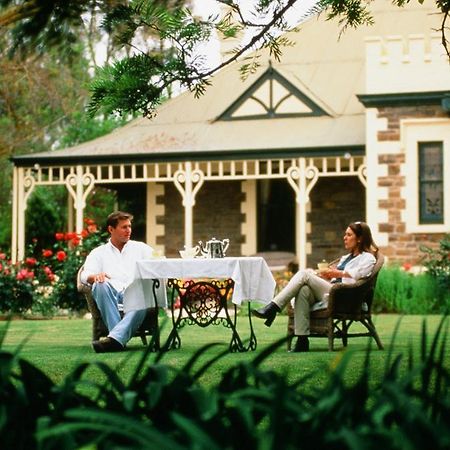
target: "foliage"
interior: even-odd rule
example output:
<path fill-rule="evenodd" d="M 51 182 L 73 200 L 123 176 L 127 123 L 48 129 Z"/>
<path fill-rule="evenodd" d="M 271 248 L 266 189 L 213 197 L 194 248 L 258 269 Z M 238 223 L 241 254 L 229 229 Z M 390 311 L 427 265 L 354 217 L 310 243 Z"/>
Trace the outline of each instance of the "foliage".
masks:
<path fill-rule="evenodd" d="M 248 50 L 268 49 L 272 57 L 279 60 L 282 53 L 282 47 L 290 44 L 282 34 L 291 29 L 285 17 L 288 11 L 298 4 L 301 0 L 255 0 L 250 7 L 250 12 L 246 11 L 239 1 L 217 0 L 217 4 L 228 5 L 228 12 L 222 17 L 212 15 L 206 19 L 195 18 L 188 9 L 184 8 L 185 2 L 172 0 L 137 0 L 126 2 L 111 2 L 107 0 L 87 1 L 51 1 L 37 0 L 30 2 L 24 0 L 17 5 L 11 0 L 3 0 L 5 6 L 20 9 L 18 14 L 0 14 L 0 25 L 10 23 L 13 48 L 20 51 L 45 49 L 56 45 L 68 50 L 76 41 L 76 31 L 81 29 L 81 16 L 94 15 L 98 10 L 105 14 L 104 31 L 128 52 L 112 65 L 101 70 L 97 79 L 92 86 L 91 115 L 101 108 L 109 112 L 116 112 L 125 116 L 129 112 L 140 112 L 147 116 L 152 116 L 162 97 L 174 84 L 178 84 L 200 95 L 205 91 L 211 75 L 240 57 L 243 58 L 242 72 L 244 77 L 258 68 L 258 58 L 253 56 L 249 63 L 245 55 Z M 359 0 L 319 0 L 310 12 L 326 12 L 328 19 L 338 19 L 343 32 L 347 28 L 371 24 L 370 2 Z M 202 44 L 207 43 L 213 33 L 225 39 L 251 34 L 250 39 L 241 42 L 225 61 L 210 68 L 200 50 Z M 450 9 L 450 2 L 446 0 L 435 0 L 436 7 L 442 14 L 441 34 L 444 47 L 449 55 L 447 23 Z M 144 48 L 149 41 L 161 43 L 160 51 L 155 54 L 154 47 Z M 404 0 L 393 0 L 399 8 L 408 2 Z M 167 50 L 161 51 L 165 44 Z"/>
<path fill-rule="evenodd" d="M 438 282 L 443 291 L 450 291 L 450 234 L 446 234 L 439 244 L 439 248 L 435 249 L 425 246 L 421 246 L 421 251 L 425 253 L 423 260 L 423 263 L 428 270 L 429 274 L 435 278 Z"/>
<path fill-rule="evenodd" d="M 35 246 L 35 257 L 36 253 L 40 254 L 41 250 L 48 247 L 54 243 L 54 230 L 63 228 L 61 205 L 65 204 L 64 200 L 65 194 L 63 189 L 50 189 L 39 186 L 35 189 L 28 202 L 26 214 L 26 235 L 29 241 L 33 241 Z"/>
<path fill-rule="evenodd" d="M 421 273 L 416 275 L 398 266 L 390 266 L 382 269 L 379 274 L 376 287 L 373 306 L 374 312 L 394 312 L 406 314 L 421 314 L 448 313 L 450 310 L 450 291 L 439 289 L 436 279 L 426 272 Z"/>
<path fill-rule="evenodd" d="M 344 376 L 352 353 L 345 353 L 340 361 L 329 368 L 327 384 L 323 387 L 305 390 L 305 379 L 301 378 L 291 384 L 284 375 L 260 367 L 284 341 L 276 342 L 252 359 L 231 365 L 210 388 L 203 387 L 197 380 L 228 352 L 216 354 L 199 367 L 198 361 L 214 344 L 202 348 L 182 367 L 175 369 L 162 364 L 159 353 L 151 363 L 148 351 L 142 355 L 129 381 L 123 383 L 115 369 L 103 362 L 81 363 L 70 372 L 61 384 L 55 385 L 46 374 L 15 354 L 1 350 L 0 398 L 8 400 L 2 403 L 0 429 L 4 448 L 147 448 L 248 449 L 279 448 L 306 449 L 333 449 L 378 448 L 397 449 L 448 448 L 450 441 L 448 422 L 450 411 L 450 375 L 444 364 L 447 353 L 448 329 L 444 328 L 447 318 L 443 318 L 433 339 L 428 340 L 426 323 L 423 324 L 420 356 L 417 360 L 412 353 L 394 358 L 392 352 L 387 355 L 384 373 L 377 382 L 370 383 L 371 359 L 370 348 L 355 383 L 344 383 Z M 99 375 L 89 383 L 95 394 L 88 396 L 82 393 L 88 371 L 95 370 Z M 407 372 L 399 371 L 401 364 L 407 364 Z"/>
<path fill-rule="evenodd" d="M 16 266 L 11 264 L 11 261 L 8 261 L 5 253 L 0 253 L 0 312 L 17 313 L 21 313 L 30 308 L 33 302 L 33 293 L 34 289 L 33 284 L 34 273 L 28 270 L 26 266 Z"/>
<path fill-rule="evenodd" d="M 44 314 L 52 314 L 56 308 L 77 311 L 85 309 L 85 300 L 77 290 L 76 281 L 76 274 L 91 249 L 99 245 L 104 238 L 91 219 L 86 219 L 86 227 L 79 236 L 72 232 L 55 234 L 56 240 L 52 248 L 38 248 L 35 241 L 29 246 L 28 255 L 24 260 L 13 265 L 4 253 L 0 253 L 0 312 L 13 313 L 22 313 L 30 310 Z"/>

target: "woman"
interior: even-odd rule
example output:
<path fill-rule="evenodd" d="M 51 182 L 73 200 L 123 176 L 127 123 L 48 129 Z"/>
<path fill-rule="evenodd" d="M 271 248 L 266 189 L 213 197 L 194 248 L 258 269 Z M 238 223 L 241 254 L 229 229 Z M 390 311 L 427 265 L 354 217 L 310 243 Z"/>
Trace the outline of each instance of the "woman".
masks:
<path fill-rule="evenodd" d="M 373 240 L 369 226 L 363 222 L 355 222 L 348 225 L 343 238 L 345 249 L 349 252 L 342 256 L 338 264 L 331 266 L 327 269 L 318 273 L 310 269 L 298 271 L 291 279 L 284 289 L 266 306 L 258 310 L 253 310 L 252 314 L 259 318 L 266 319 L 265 325 L 270 327 L 278 312 L 282 310 L 292 298 L 295 298 L 294 317 L 295 333 L 298 337 L 294 351 L 299 352 L 309 351 L 309 317 L 311 309 L 321 309 L 326 308 L 328 295 L 333 284 L 337 282 L 348 283 L 354 283 L 359 279 L 370 275 L 376 261 L 375 256 L 378 250 Z"/>

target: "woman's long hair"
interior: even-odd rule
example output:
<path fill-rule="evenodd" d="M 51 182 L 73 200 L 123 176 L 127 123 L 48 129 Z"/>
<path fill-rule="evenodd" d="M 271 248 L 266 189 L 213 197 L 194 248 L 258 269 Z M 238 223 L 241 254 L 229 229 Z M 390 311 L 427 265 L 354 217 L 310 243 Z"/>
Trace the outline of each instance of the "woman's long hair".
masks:
<path fill-rule="evenodd" d="M 378 247 L 373 240 L 372 234 L 369 226 L 364 222 L 351 222 L 348 226 L 355 234 L 359 240 L 358 245 L 358 251 L 361 252 L 366 251 L 364 252 L 369 252 L 375 255 L 375 257 L 378 252 Z"/>

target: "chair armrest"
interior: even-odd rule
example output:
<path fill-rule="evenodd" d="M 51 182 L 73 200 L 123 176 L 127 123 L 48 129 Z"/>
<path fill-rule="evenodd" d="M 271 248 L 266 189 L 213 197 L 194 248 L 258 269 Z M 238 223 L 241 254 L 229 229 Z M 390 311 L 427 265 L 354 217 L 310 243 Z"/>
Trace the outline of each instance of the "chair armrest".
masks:
<path fill-rule="evenodd" d="M 328 307 L 332 313 L 354 313 L 358 314 L 362 311 L 363 303 L 370 303 L 369 297 L 373 292 L 374 285 L 373 278 L 369 276 L 368 278 L 358 280 L 358 281 L 352 284 L 337 283 L 331 288 L 328 301 Z"/>
<path fill-rule="evenodd" d="M 81 280 L 81 274 L 83 270 L 83 266 L 78 270 L 77 275 L 77 291 L 81 293 L 86 295 L 90 295 L 92 290 L 92 286 L 89 284 L 83 283 Z"/>

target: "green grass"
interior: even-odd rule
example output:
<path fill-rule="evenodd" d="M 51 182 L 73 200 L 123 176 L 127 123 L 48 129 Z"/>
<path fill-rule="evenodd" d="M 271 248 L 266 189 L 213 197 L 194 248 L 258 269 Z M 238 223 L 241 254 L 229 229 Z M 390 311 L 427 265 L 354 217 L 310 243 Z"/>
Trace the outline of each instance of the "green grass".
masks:
<path fill-rule="evenodd" d="M 51 320 L 13 320 L 10 324 L 3 345 L 4 350 L 14 351 L 20 348 L 20 356 L 42 370 L 56 383 L 62 382 L 66 375 L 81 362 L 105 362 L 115 369 L 123 380 L 129 379 L 144 348 L 139 338 L 131 339 L 126 352 L 109 354 L 95 354 L 91 347 L 91 321 L 84 319 L 55 319 Z M 416 316 L 378 315 L 373 318 L 385 348 L 384 352 L 377 350 L 373 341 L 371 359 L 371 378 L 376 381 L 383 372 L 390 350 L 395 354 L 403 353 L 405 362 L 411 345 L 418 361 L 419 357 L 422 325 L 425 319 L 430 342 L 441 316 Z M 291 382 L 305 376 L 311 376 L 308 382 L 313 386 L 323 386 L 329 378 L 329 369 L 334 368 L 342 356 L 343 350 L 341 341 L 335 340 L 335 352 L 327 351 L 327 339 L 312 338 L 309 354 L 287 353 L 285 344 L 279 347 L 261 366 L 285 375 Z M 219 352 L 227 348 L 231 334 L 229 330 L 221 326 L 211 326 L 205 329 L 195 326 L 186 326 L 179 331 L 182 341 L 181 349 L 166 352 L 160 361 L 175 368 L 181 368 L 200 347 L 212 342 L 219 342 L 220 346 L 211 348 L 198 360 L 198 365 L 210 359 Z M 281 314 L 270 328 L 265 327 L 260 320 L 253 321 L 258 343 L 256 352 L 238 353 L 228 353 L 211 367 L 200 379 L 203 384 L 212 386 L 220 379 L 222 373 L 237 362 L 252 360 L 261 350 L 286 335 L 287 317 Z M 365 361 L 365 355 L 369 338 L 350 338 L 347 350 L 353 353 L 344 379 L 350 383 L 356 380 Z M 241 338 L 248 336 L 248 319 L 244 316 L 239 318 Z M 169 332 L 169 322 L 162 328 L 162 343 Z M 401 318 L 400 326 L 394 343 L 392 340 L 395 328 Z M 99 376 L 94 367 L 87 373 L 93 377 Z M 447 366 L 450 370 L 450 359 L 447 358 Z M 0 328 L 6 327 L 7 323 L 2 322 Z M 148 361 L 154 361 L 153 354 Z"/>

